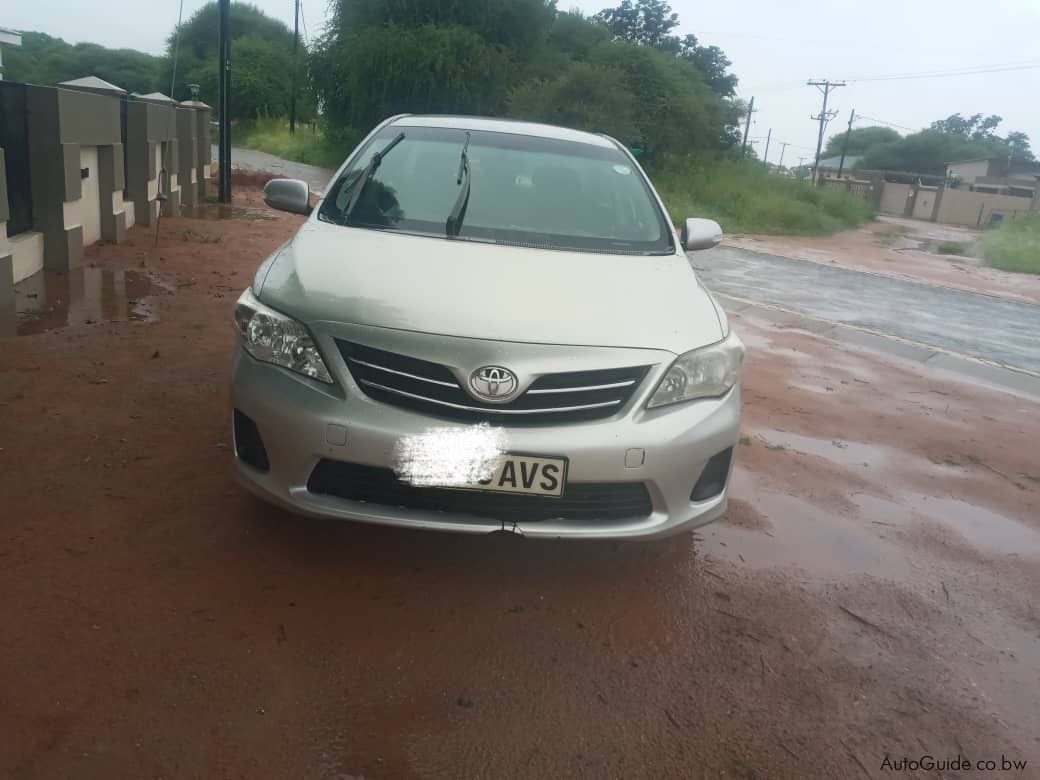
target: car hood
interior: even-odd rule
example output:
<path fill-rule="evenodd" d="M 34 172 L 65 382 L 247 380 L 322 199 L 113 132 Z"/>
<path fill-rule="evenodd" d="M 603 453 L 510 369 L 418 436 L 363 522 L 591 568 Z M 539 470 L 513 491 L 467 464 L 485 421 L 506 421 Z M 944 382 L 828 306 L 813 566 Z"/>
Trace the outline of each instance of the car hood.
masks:
<path fill-rule="evenodd" d="M 519 342 L 661 349 L 679 353 L 718 341 L 725 335 L 712 298 L 700 284 L 685 256 L 635 256 L 570 252 L 443 239 L 332 225 L 311 219 L 279 251 L 260 282 L 258 295 L 263 302 L 310 325 L 319 322 L 351 323 L 452 336 Z"/>

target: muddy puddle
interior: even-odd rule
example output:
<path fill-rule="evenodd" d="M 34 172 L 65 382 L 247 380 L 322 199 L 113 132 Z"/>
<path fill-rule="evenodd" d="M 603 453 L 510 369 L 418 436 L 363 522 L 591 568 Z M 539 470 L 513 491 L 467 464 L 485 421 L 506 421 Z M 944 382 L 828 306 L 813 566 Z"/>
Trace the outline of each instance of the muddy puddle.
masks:
<path fill-rule="evenodd" d="M 278 218 L 272 211 L 262 208 L 216 203 L 206 203 L 193 206 L 182 206 L 180 216 L 194 219 L 213 220 L 241 219 L 252 220 L 272 221 Z"/>
<path fill-rule="evenodd" d="M 14 299 L 0 309 L 0 336 L 27 336 L 71 326 L 118 321 L 154 321 L 158 319 L 154 298 L 161 286 L 147 273 L 130 270 L 117 270 L 87 267 L 73 270 L 67 273 L 40 272 L 16 284 Z"/>

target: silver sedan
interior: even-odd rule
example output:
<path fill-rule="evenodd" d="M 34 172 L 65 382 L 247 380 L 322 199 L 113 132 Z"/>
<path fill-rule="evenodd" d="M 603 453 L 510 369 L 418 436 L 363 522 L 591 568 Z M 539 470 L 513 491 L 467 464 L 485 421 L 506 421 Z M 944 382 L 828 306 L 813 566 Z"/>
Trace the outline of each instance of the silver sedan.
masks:
<path fill-rule="evenodd" d="M 683 252 L 717 245 L 722 231 L 710 220 L 688 219 L 681 234 L 672 228 L 663 204 L 632 154 L 610 137 L 532 123 L 445 116 L 397 116 L 377 127 L 345 161 L 315 208 L 303 181 L 275 180 L 264 191 L 269 206 L 309 215 L 297 233 L 264 262 L 234 308 L 240 338 L 233 366 L 233 427 L 238 476 L 251 491 L 296 513 L 416 528 L 469 532 L 511 531 L 532 536 L 587 538 L 657 537 L 700 526 L 723 514 L 740 419 L 739 375 L 745 350 L 715 299 L 700 283 Z"/>

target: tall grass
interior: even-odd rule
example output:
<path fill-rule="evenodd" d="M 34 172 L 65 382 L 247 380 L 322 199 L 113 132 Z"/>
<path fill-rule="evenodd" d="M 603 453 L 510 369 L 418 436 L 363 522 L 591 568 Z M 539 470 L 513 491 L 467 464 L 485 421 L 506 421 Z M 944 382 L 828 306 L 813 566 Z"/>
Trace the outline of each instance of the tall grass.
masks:
<path fill-rule="evenodd" d="M 1035 214 L 1019 215 L 1012 219 L 1005 218 L 998 227 L 985 233 L 981 239 L 982 254 L 988 264 L 994 267 L 1010 271 L 1040 274 L 1040 213 Z"/>
<path fill-rule="evenodd" d="M 690 157 L 669 159 L 658 165 L 652 178 L 675 223 L 680 225 L 687 217 L 698 216 L 716 219 L 727 233 L 824 235 L 855 227 L 874 218 L 875 214 L 871 207 L 859 198 L 837 189 L 817 188 L 805 182 L 770 173 L 760 164 L 749 161 Z"/>
<path fill-rule="evenodd" d="M 359 139 L 352 133 L 329 133 L 319 125 L 297 123 L 295 134 L 290 134 L 288 122 L 285 118 L 269 118 L 263 117 L 251 121 L 238 123 L 232 132 L 235 145 L 265 152 L 289 160 L 330 168 L 337 168 L 347 156 Z"/>

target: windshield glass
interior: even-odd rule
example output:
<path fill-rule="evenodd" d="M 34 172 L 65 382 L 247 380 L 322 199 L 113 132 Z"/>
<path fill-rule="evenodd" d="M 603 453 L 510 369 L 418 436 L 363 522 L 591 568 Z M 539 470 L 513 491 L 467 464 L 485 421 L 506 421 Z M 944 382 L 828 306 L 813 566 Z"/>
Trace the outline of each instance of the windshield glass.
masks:
<path fill-rule="evenodd" d="M 610 252 L 661 254 L 674 252 L 671 231 L 641 173 L 620 150 L 555 139 L 495 132 L 393 125 L 375 135 L 329 192 L 319 215 L 324 219 L 341 225 L 355 184 L 374 155 L 403 131 L 406 137 L 385 157 L 365 185 L 349 219 L 349 225 L 445 237 L 446 223 L 459 195 L 460 157 L 469 131 L 468 161 L 470 193 L 458 239 L 530 245 L 544 248 Z"/>

